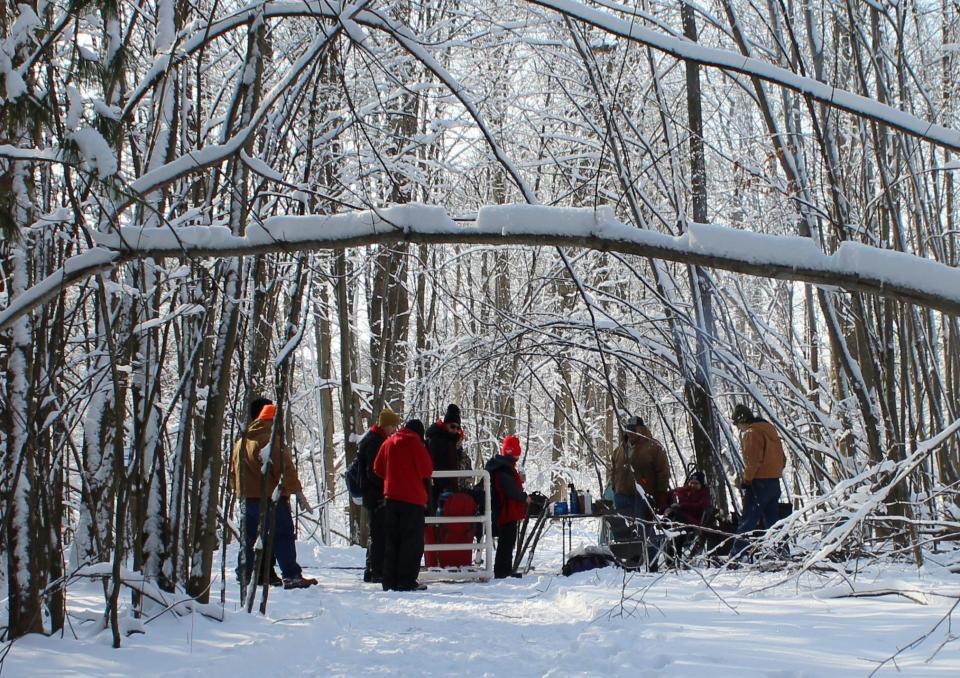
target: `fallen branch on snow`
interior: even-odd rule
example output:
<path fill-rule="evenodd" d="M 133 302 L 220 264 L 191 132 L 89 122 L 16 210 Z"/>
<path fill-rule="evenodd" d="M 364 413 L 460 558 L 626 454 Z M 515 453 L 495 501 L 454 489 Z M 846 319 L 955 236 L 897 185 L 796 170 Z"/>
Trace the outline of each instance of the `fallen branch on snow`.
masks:
<path fill-rule="evenodd" d="M 220 607 L 209 603 L 204 604 L 189 596 L 177 596 L 164 591 L 146 579 L 142 573 L 121 568 L 120 583 L 152 601 L 164 607 L 164 612 L 170 611 L 178 616 L 182 616 L 186 613 L 198 613 L 207 618 L 223 622 L 223 614 Z M 72 574 L 70 578 L 107 579 L 112 577 L 112 564 L 107 562 L 84 566 Z"/>

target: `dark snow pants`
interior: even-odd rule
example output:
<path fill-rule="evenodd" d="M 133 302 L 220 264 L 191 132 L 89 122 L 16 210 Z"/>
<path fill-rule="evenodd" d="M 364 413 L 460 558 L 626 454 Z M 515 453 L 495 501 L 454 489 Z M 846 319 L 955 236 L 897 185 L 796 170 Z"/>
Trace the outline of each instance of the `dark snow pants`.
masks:
<path fill-rule="evenodd" d="M 423 506 L 388 499 L 385 503 L 384 512 L 384 530 L 385 534 L 382 589 L 387 590 L 413 590 L 417 585 L 417 579 L 423 554 L 424 540 L 425 510 Z"/>
<path fill-rule="evenodd" d="M 385 506 L 381 501 L 375 508 L 367 508 L 369 538 L 367 548 L 364 581 L 381 581 L 383 574 L 385 539 Z"/>
<path fill-rule="evenodd" d="M 494 572 L 495 578 L 505 578 L 511 575 L 513 571 L 513 554 L 517 536 L 518 523 L 514 521 L 498 526 L 498 538 L 494 566 Z"/>
<path fill-rule="evenodd" d="M 628 495 L 617 493 L 614 496 L 614 506 L 617 513 L 629 517 L 640 517 L 643 511 L 645 505 L 642 499 L 639 495 Z"/>

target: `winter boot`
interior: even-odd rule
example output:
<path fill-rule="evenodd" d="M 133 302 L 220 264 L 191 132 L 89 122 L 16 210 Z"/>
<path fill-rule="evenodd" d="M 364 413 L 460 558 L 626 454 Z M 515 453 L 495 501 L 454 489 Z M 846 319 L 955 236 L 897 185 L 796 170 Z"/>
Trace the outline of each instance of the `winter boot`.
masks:
<path fill-rule="evenodd" d="M 301 575 L 297 577 L 283 579 L 283 589 L 304 589 L 317 584 L 317 580 L 313 578 L 306 578 Z"/>
<path fill-rule="evenodd" d="M 428 587 L 424 584 L 416 582 L 412 584 L 407 586 L 399 586 L 394 588 L 393 590 L 403 592 L 422 591 L 426 591 Z"/>

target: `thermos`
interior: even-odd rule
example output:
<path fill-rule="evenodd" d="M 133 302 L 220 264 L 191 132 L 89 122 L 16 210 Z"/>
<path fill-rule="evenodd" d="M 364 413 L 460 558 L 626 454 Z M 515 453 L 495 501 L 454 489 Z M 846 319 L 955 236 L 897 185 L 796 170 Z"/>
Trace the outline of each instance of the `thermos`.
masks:
<path fill-rule="evenodd" d="M 586 490 L 584 493 L 582 498 L 583 502 L 583 512 L 586 516 L 592 514 L 592 497 L 590 491 Z"/>
<path fill-rule="evenodd" d="M 571 514 L 577 514 L 581 513 L 581 509 L 578 494 L 574 485 L 572 483 L 568 485 L 569 497 L 568 496 L 569 504 L 569 510 Z"/>

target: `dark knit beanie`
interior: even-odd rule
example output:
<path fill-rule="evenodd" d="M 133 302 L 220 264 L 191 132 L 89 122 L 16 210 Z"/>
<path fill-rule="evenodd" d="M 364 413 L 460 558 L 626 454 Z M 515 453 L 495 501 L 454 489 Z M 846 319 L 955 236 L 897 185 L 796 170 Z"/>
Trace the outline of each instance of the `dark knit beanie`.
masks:
<path fill-rule="evenodd" d="M 461 424 L 461 415 L 459 407 L 454 404 L 449 404 L 444 415 L 443 423 L 452 423 Z"/>
<path fill-rule="evenodd" d="M 403 427 L 414 432 L 422 439 L 424 438 L 425 432 L 424 424 L 418 419 L 409 419 Z"/>
<path fill-rule="evenodd" d="M 636 416 L 631 416 L 627 418 L 625 424 L 625 428 L 630 431 L 635 431 L 636 427 L 640 427 L 645 425 L 642 417 Z"/>
<path fill-rule="evenodd" d="M 755 419 L 751 409 L 746 405 L 741 403 L 736 405 L 734 408 L 731 419 L 736 424 L 741 424 L 752 423 Z"/>
<path fill-rule="evenodd" d="M 704 488 L 706 485 L 705 474 L 700 470 L 692 472 L 688 478 L 688 483 L 690 479 L 696 479 Z"/>

